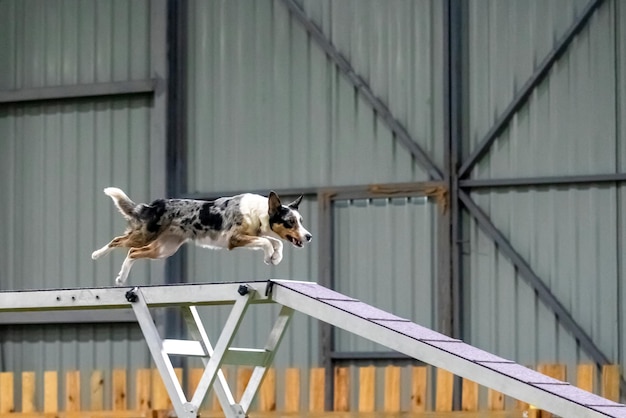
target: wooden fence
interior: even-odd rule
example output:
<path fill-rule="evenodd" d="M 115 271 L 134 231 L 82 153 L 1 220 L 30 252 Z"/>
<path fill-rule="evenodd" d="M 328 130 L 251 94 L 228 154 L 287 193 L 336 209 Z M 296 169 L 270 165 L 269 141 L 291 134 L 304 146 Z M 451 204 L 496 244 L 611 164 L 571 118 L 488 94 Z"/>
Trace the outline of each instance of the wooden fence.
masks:
<path fill-rule="evenodd" d="M 32 372 L 23 372 L 17 376 L 10 372 L 0 373 L 0 418 L 61 417 L 73 418 L 84 417 L 149 417 L 166 416 L 171 409 L 171 403 L 158 372 L 152 369 L 141 369 L 129 374 L 126 370 L 116 369 L 107 374 L 98 369 L 85 376 L 76 371 L 68 371 L 61 375 L 55 371 L 46 371 L 41 377 Z M 376 417 L 389 414 L 418 415 L 432 411 L 442 413 L 452 411 L 454 392 L 454 376 L 448 372 L 430 367 L 413 366 L 401 367 L 394 366 L 340 367 L 334 370 L 334 411 L 338 413 L 354 412 L 366 416 L 376 412 Z M 289 368 L 281 370 L 270 370 L 253 405 L 252 411 L 259 413 L 320 415 L 324 410 L 324 368 L 305 370 Z M 482 387 L 469 380 L 463 380 L 461 386 L 462 412 L 456 412 L 453 416 L 470 416 L 470 412 L 482 410 L 495 411 L 527 411 L 525 416 L 544 417 L 551 415 L 534 410 L 532 406 L 510 399 L 495 391 Z M 579 365 L 575 372 L 577 386 L 615 401 L 620 399 L 619 389 L 620 371 L 618 366 L 610 365 L 603 368 L 601 376 L 596 376 L 596 367 L 592 365 Z M 251 368 L 225 369 L 230 384 L 238 400 L 252 372 Z M 538 367 L 538 371 L 561 380 L 567 380 L 567 371 L 564 365 L 547 364 Z M 210 393 L 201 409 L 202 416 L 221 416 L 219 404 L 214 395 Z M 187 391 L 194 390 L 202 374 L 203 369 L 191 369 L 185 377 L 183 386 Z M 183 382 L 182 369 L 176 369 L 179 380 Z M 110 402 L 105 402 L 105 393 L 110 396 Z"/>

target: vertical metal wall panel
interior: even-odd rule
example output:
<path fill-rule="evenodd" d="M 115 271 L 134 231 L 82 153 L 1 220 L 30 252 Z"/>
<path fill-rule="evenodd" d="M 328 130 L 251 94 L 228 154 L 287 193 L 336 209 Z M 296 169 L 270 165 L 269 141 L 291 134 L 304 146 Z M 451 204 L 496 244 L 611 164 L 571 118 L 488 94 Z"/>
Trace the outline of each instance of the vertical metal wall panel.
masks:
<path fill-rule="evenodd" d="M 123 232 L 126 222 L 118 213 L 109 197 L 103 194 L 102 188 L 113 185 L 121 187 L 136 201 L 149 201 L 149 180 L 150 157 L 148 142 L 150 103 L 149 98 L 135 98 L 15 106 L 0 110 L 0 132 L 2 139 L 3 195 L 11 197 L 0 212 L 5 224 L 12 224 L 9 235 L 11 251 L 4 255 L 6 262 L 1 285 L 3 289 L 51 288 L 55 287 L 111 285 L 124 256 L 120 250 L 98 261 L 91 260 L 91 252 L 105 244 L 116 234 Z M 159 278 L 151 278 L 147 273 L 147 262 L 136 263 L 131 279 L 139 283 L 158 282 Z"/>
<path fill-rule="evenodd" d="M 623 173 L 626 169 L 626 5 L 620 2 L 615 3 L 615 20 L 616 24 L 615 35 L 617 86 L 616 94 L 617 98 L 616 133 L 618 146 L 616 151 L 617 171 Z M 617 213 L 618 277 L 623 279 L 626 275 L 626 263 L 624 257 L 624 250 L 626 246 L 626 226 L 624 214 L 624 205 L 626 197 L 626 185 L 622 184 L 617 190 Z M 626 310 L 622 302 L 618 318 L 619 324 L 620 352 L 616 362 L 620 364 L 626 364 Z M 621 302 L 626 300 L 626 287 L 619 281 L 617 292 Z"/>
<path fill-rule="evenodd" d="M 189 192 L 236 190 L 422 180 L 427 178 L 403 147 L 394 141 L 390 132 L 299 24 L 291 19 L 285 6 L 279 0 L 250 2 L 240 1 L 189 2 L 189 101 Z M 440 55 L 431 53 L 432 46 L 441 42 L 441 10 L 438 2 L 386 2 L 382 8 L 374 3 L 353 1 L 346 4 L 347 10 L 333 3 L 332 10 L 321 4 L 330 14 L 323 16 L 355 39 L 355 48 L 363 54 L 353 62 L 365 77 L 384 71 L 388 75 L 387 81 L 374 82 L 376 94 L 388 100 L 420 143 L 438 159 L 442 159 L 441 122 L 443 108 L 440 100 L 443 82 Z M 369 17 L 366 21 L 352 18 L 349 12 L 352 8 Z M 342 40 L 333 32 L 328 34 L 343 51 Z M 412 17 L 418 17 L 423 25 L 416 25 Z M 397 74 L 419 68 L 403 77 Z M 380 38 L 368 34 L 381 31 Z M 327 21 L 320 21 L 320 26 L 326 29 Z M 381 29 L 386 25 L 400 29 Z"/>
<path fill-rule="evenodd" d="M 615 48 L 614 2 L 607 2 L 596 11 L 580 34 L 576 36 L 566 53 L 558 60 L 545 79 L 533 92 L 528 101 L 514 117 L 490 150 L 472 172 L 473 178 L 500 178 L 609 173 L 615 171 L 615 124 L 609 121 L 614 120 L 615 92 Z M 466 154 L 480 141 L 533 72 L 576 19 L 589 1 L 537 1 L 527 2 L 478 0 L 470 2 L 469 11 L 469 141 L 465 147 Z"/>
<path fill-rule="evenodd" d="M 189 247 L 188 277 L 191 282 L 216 282 L 258 280 L 268 280 L 273 278 L 310 281 L 317 281 L 317 267 L 318 251 L 315 235 L 311 243 L 300 249 L 293 247 L 290 243 L 285 243 L 283 261 L 277 266 L 264 265 L 262 252 L 239 249 L 217 251 L 195 247 Z M 281 345 L 275 363 L 277 367 L 310 367 L 318 365 L 318 342 L 317 321 L 307 316 L 296 313 Z M 253 306 L 249 310 L 234 343 L 244 346 L 260 348 L 264 346 L 271 326 L 278 312 L 275 306 Z M 216 340 L 226 319 L 230 308 L 210 307 L 199 310 L 211 339 Z M 305 200 L 299 206 L 306 227 L 315 234 L 318 223 L 317 214 L 317 203 Z"/>
<path fill-rule="evenodd" d="M 537 274 L 545 280 L 549 288 L 600 348 L 611 360 L 619 357 L 618 319 L 620 310 L 618 277 L 617 194 L 613 186 L 572 190 L 547 188 L 534 191 L 514 191 L 498 193 L 473 193 L 472 196 Z M 467 259 L 468 283 L 466 297 L 469 302 L 467 339 L 485 349 L 530 365 L 548 361 L 569 362 L 572 366 L 585 357 L 572 337 L 560 326 L 556 317 L 536 296 L 533 291 L 491 241 L 470 221 L 470 251 Z"/>
<path fill-rule="evenodd" d="M 436 1 L 416 1 L 398 0 L 386 1 L 383 6 L 378 0 L 352 0 L 348 1 L 318 0 L 298 0 L 309 17 L 315 21 L 325 34 L 353 66 L 358 73 L 370 84 L 374 93 L 388 105 L 392 113 L 431 157 L 438 166 L 443 166 L 443 70 L 443 54 L 439 53 L 443 47 L 443 3 Z"/>
<path fill-rule="evenodd" d="M 435 302 L 436 282 L 436 205 L 423 198 L 399 198 L 390 200 L 386 199 L 335 201 L 333 213 L 335 259 L 334 274 L 334 288 L 341 292 L 425 326 L 435 328 L 437 323 Z M 344 352 L 355 351 L 388 351 L 388 349 L 354 335 L 337 330 L 336 350 Z"/>
<path fill-rule="evenodd" d="M 0 90 L 118 81 L 145 79 L 150 77 L 149 26 L 150 0 L 127 1 L 123 0 L 104 1 L 90 0 L 5 0 L 0 3 L 0 58 Z"/>
<path fill-rule="evenodd" d="M 5 242 L 8 250 L 2 252 L 3 271 L 0 275 L 1 289 L 57 288 L 80 286 L 90 287 L 111 285 L 124 257 L 121 251 L 97 261 L 91 260 L 90 253 L 124 230 L 125 223 L 102 188 L 117 184 L 138 200 L 148 200 L 150 162 L 148 148 L 150 102 L 149 98 L 134 98 L 23 105 L 0 109 L 1 164 L 3 173 L 0 191 L 7 199 L 0 212 L 3 224 L 10 226 Z M 77 369 L 87 373 L 97 368 L 109 371 L 116 366 L 130 370 L 150 366 L 150 357 L 136 324 L 102 325 L 77 325 L 13 326 L 6 330 L 0 339 L 4 361 L 1 368 L 18 372 L 34 370 L 41 376 L 44 370 L 58 370 L 62 375 L 65 371 Z M 139 262 L 133 270 L 130 281 L 139 284 L 163 282 L 163 277 L 149 274 L 148 262 Z M 84 390 L 88 390 L 88 380 L 81 383 Z"/>

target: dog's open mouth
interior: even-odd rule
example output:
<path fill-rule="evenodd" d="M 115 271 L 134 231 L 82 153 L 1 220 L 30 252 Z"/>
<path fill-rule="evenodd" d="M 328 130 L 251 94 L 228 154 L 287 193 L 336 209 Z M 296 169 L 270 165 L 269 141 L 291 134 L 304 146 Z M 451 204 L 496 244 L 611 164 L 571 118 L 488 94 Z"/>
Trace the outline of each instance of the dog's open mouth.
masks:
<path fill-rule="evenodd" d="M 287 235 L 287 238 L 294 246 L 299 247 L 303 247 L 303 245 L 302 241 L 290 235 Z"/>

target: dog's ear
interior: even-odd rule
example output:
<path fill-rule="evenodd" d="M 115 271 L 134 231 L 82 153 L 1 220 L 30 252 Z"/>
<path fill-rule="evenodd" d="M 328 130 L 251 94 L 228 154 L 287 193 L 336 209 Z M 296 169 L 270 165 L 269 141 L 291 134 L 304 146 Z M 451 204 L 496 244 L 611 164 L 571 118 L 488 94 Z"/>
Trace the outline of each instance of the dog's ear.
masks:
<path fill-rule="evenodd" d="M 271 216 L 278 212 L 282 204 L 278 196 L 274 191 L 270 191 L 270 193 L 268 199 L 268 212 L 270 216 Z"/>
<path fill-rule="evenodd" d="M 288 207 L 294 209 L 294 210 L 298 210 L 300 204 L 303 198 L 303 195 L 300 195 L 297 199 L 292 202 L 288 204 Z"/>

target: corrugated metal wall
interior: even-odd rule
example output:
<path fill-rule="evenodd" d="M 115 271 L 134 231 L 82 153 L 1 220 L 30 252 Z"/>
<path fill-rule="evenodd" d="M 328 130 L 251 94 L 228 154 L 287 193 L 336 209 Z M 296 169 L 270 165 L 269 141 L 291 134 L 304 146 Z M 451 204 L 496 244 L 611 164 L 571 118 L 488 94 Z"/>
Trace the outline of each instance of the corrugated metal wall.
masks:
<path fill-rule="evenodd" d="M 94 263 L 89 255 L 124 230 L 125 223 L 101 189 L 110 185 L 121 186 L 136 200 L 149 200 L 150 182 L 150 120 L 152 101 L 148 95 L 9 104 L 0 105 L 0 194 L 5 198 L 0 210 L 0 221 L 5 227 L 4 245 L 0 255 L 0 289 L 50 288 L 111 285 L 124 256 L 121 252 Z M 149 1 L 13 1 L 0 1 L 0 89 L 7 90 L 150 78 Z M 36 406 L 43 407 L 43 370 L 104 370 L 108 379 L 113 368 L 149 367 L 150 361 L 148 351 L 137 326 L 133 324 L 33 325 L 6 327 L 0 337 L 1 370 L 34 371 L 38 374 Z M 131 279 L 142 283 L 163 282 L 158 268 L 149 269 L 147 263 L 138 263 Z M 110 388 L 105 388 L 105 400 L 111 400 Z M 83 391 L 88 390 L 88 379 L 83 379 Z M 15 385 L 21 385 L 19 373 Z M 59 399 L 60 408 L 65 400 Z"/>
<path fill-rule="evenodd" d="M 382 199 L 339 201 L 335 203 L 333 216 L 334 226 L 334 267 L 335 289 L 377 307 L 431 328 L 436 326 L 436 258 L 435 221 L 437 206 L 423 198 L 398 198 L 394 199 Z M 338 330 L 334 349 L 339 352 L 388 351 L 388 349 L 350 333 Z"/>
<path fill-rule="evenodd" d="M 626 147 L 620 144 L 626 144 L 626 6 L 618 1 L 615 5 L 616 72 L 617 76 L 616 96 L 618 105 L 616 111 L 616 134 L 620 145 L 616 153 L 617 168 L 618 172 L 623 172 L 626 168 Z M 624 200 L 626 196 L 626 185 L 622 184 L 617 191 L 617 200 L 619 204 L 617 214 L 617 226 L 616 230 L 618 246 L 618 257 L 619 263 L 617 268 L 618 278 L 618 289 L 616 293 L 621 301 L 626 300 L 626 286 L 621 285 L 621 281 L 626 275 L 626 264 L 623 260 L 626 238 L 626 225 L 623 214 Z M 619 346 L 620 350 L 618 360 L 621 365 L 626 361 L 626 310 L 620 301 L 620 309 L 618 319 Z"/>
<path fill-rule="evenodd" d="M 13 89 L 100 82 L 146 79 L 150 76 L 149 35 L 150 2 L 146 0 L 129 1 L 121 0 L 106 1 L 54 0 L 47 1 L 35 0 L 6 0 L 0 3 L 0 48 L 3 58 L 0 62 L 0 89 Z"/>
<path fill-rule="evenodd" d="M 623 116 L 617 113 L 624 103 L 623 88 L 624 67 L 615 65 L 623 54 L 623 32 L 626 22 L 615 10 L 624 7 L 618 2 L 606 2 L 593 16 L 543 82 L 535 89 L 526 105 L 516 114 L 506 130 L 472 172 L 472 178 L 506 178 L 616 173 L 623 172 Z M 473 192 L 472 197 L 508 239 L 605 354 L 613 361 L 624 363 L 623 307 L 620 301 L 623 251 L 622 193 L 612 184 L 604 186 L 561 186 Z M 519 89 L 579 14 L 588 1 L 513 2 L 473 1 L 469 3 L 469 135 L 468 152 L 479 142 Z M 542 362 L 563 362 L 572 365 L 590 360 L 576 342 L 492 242 L 468 217 L 469 226 L 466 265 L 466 340 L 485 349 L 526 364 Z"/>
<path fill-rule="evenodd" d="M 517 113 L 507 129 L 472 172 L 472 178 L 507 178 L 529 176 L 589 174 L 615 172 L 615 91 L 616 85 L 614 3 L 608 2 L 592 16 L 588 25 L 574 40 L 564 55 L 551 70 L 546 81 L 534 90 L 527 104 Z M 580 13 L 588 1 L 561 1 L 503 2 L 482 0 L 470 2 L 468 87 L 469 91 L 469 142 L 466 146 L 466 152 L 480 141 L 520 88 Z"/>
<path fill-rule="evenodd" d="M 264 0 L 251 3 L 244 1 L 192 1 L 189 5 L 189 61 L 188 65 L 189 121 L 189 192 L 298 187 L 420 180 L 427 179 L 403 147 L 394 142 L 389 130 L 376 117 L 370 106 L 361 98 L 299 24 L 291 19 L 285 6 L 276 0 Z M 362 75 L 372 83 L 377 94 L 389 102 L 417 141 L 439 159 L 443 159 L 441 98 L 442 86 L 441 56 L 430 50 L 441 43 L 441 11 L 439 2 L 386 1 L 383 14 L 374 1 L 326 2 L 305 3 L 316 19 L 319 13 L 325 20 L 319 23 Z"/>

